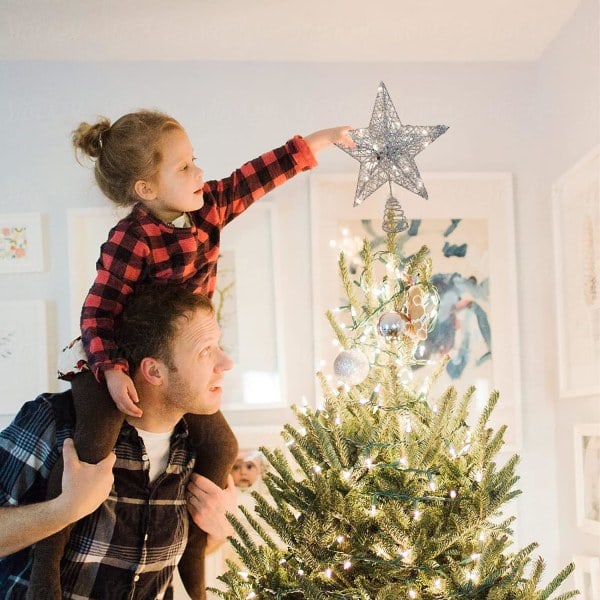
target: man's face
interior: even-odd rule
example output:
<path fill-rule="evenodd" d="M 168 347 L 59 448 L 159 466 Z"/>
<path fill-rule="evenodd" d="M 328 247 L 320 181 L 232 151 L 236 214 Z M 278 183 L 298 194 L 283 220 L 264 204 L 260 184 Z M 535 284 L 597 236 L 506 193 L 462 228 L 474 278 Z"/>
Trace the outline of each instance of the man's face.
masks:
<path fill-rule="evenodd" d="M 197 310 L 190 319 L 180 319 L 178 332 L 172 344 L 172 363 L 175 369 L 168 371 L 165 392 L 168 403 L 185 413 L 200 414 L 213 414 L 220 409 L 224 372 L 232 368 L 232 361 L 219 346 L 221 331 L 213 315 L 203 310 Z"/>

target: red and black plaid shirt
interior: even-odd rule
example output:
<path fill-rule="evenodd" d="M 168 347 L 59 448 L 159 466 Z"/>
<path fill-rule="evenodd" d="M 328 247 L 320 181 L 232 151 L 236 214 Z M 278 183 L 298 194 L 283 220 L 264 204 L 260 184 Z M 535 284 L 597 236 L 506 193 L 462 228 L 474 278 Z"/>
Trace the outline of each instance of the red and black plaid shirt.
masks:
<path fill-rule="evenodd" d="M 114 337 L 115 318 L 121 313 L 128 296 L 143 286 L 173 284 L 186 286 L 194 292 L 212 296 L 215 288 L 221 229 L 263 195 L 297 174 L 316 165 L 314 155 L 302 137 L 296 136 L 284 145 L 245 164 L 226 179 L 206 182 L 204 186 L 204 206 L 189 214 L 192 225 L 186 228 L 176 228 L 157 219 L 139 204 L 110 231 L 108 239 L 102 246 L 95 280 L 84 302 L 81 317 L 82 338 L 91 369 L 98 378 L 106 368 L 128 369 L 127 361 L 117 357 L 117 348 Z"/>

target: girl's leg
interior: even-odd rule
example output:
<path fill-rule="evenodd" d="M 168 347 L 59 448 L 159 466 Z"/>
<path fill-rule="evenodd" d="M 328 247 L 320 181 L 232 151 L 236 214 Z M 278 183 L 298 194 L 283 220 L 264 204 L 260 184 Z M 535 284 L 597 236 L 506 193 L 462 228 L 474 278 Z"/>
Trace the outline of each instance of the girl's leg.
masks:
<path fill-rule="evenodd" d="M 107 456 L 114 447 L 124 418 L 123 414 L 118 410 L 105 385 L 97 382 L 92 373 L 87 372 L 76 375 L 72 381 L 72 392 L 76 418 L 74 442 L 80 460 L 95 464 Z M 60 571 L 60 564 L 73 524 L 61 531 L 37 543 L 34 549 L 32 572 L 26 598 L 30 600 L 61 600 Z M 62 454 L 50 473 L 46 498 L 54 498 L 60 495 L 63 470 Z"/>
<path fill-rule="evenodd" d="M 227 479 L 238 453 L 238 442 L 229 425 L 220 411 L 212 415 L 197 415 L 187 414 L 185 418 L 190 432 L 190 439 L 196 453 L 195 471 L 204 476 L 223 488 L 227 486 Z M 206 543 L 206 533 L 199 529 L 190 518 L 189 538 L 184 554 L 178 566 L 182 581 L 191 600 L 204 600 L 206 597 L 204 575 L 204 562 Z"/>

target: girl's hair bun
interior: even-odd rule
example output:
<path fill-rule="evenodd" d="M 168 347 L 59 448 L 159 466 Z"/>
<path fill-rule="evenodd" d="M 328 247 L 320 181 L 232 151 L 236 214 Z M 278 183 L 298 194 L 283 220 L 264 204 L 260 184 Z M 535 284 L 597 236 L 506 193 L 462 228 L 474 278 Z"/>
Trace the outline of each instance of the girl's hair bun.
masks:
<path fill-rule="evenodd" d="M 75 148 L 85 154 L 93 158 L 98 158 L 102 152 L 102 148 L 105 137 L 111 126 L 110 122 L 107 118 L 103 117 L 93 124 L 90 124 L 86 122 L 82 122 L 72 133 L 72 142 Z"/>

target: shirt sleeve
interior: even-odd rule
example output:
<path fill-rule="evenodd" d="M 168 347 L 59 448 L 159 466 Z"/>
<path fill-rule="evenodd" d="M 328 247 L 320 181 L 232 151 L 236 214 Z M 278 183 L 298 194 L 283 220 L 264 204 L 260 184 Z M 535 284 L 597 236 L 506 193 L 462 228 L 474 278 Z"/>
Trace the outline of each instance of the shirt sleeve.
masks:
<path fill-rule="evenodd" d="M 261 155 L 257 158 L 246 163 L 226 178 L 218 181 L 210 181 L 205 183 L 204 190 L 205 198 L 213 203 L 217 213 L 202 216 L 210 221 L 218 220 L 212 224 L 222 227 L 245 210 L 254 202 L 276 187 L 286 182 L 300 172 L 313 168 L 317 163 L 314 155 L 305 140 L 300 136 L 295 136 L 284 145 Z"/>
<path fill-rule="evenodd" d="M 142 277 L 150 251 L 149 247 L 130 222 L 124 220 L 112 229 L 106 242 L 102 245 L 99 259 L 96 266 L 96 277 L 85 299 L 80 320 L 83 344 L 88 358 L 90 368 L 99 381 L 104 370 L 116 368 L 128 372 L 127 360 L 118 356 L 118 349 L 115 339 L 115 320 L 122 311 L 127 297 L 133 293 L 136 284 Z"/>
<path fill-rule="evenodd" d="M 51 406 L 42 396 L 25 404 L 8 427 L 0 433 L 0 506 L 8 506 L 40 501 L 45 498 L 46 483 L 51 469 L 58 457 L 66 432 L 58 440 L 55 417 Z"/>

